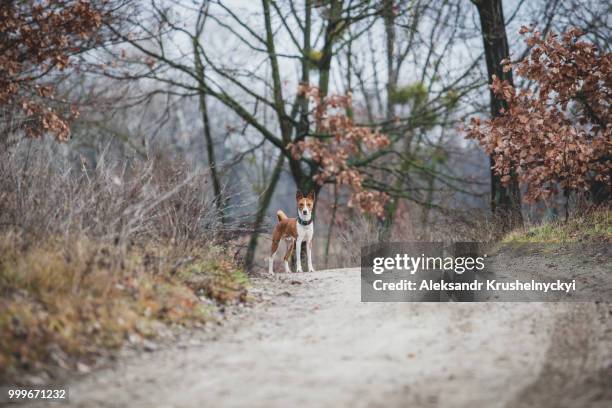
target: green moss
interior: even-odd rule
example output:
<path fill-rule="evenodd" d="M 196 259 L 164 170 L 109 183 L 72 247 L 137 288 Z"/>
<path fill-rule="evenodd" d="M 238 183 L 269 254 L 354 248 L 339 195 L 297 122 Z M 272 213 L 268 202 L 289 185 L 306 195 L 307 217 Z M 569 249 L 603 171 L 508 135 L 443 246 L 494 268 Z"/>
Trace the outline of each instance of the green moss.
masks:
<path fill-rule="evenodd" d="M 317 69 L 318 69 L 320 62 L 323 57 L 323 52 L 319 50 L 313 49 L 311 49 L 306 56 L 307 58 L 307 65 L 310 70 Z"/>
<path fill-rule="evenodd" d="M 197 295 L 204 295 L 222 304 L 238 301 L 244 301 L 246 298 L 246 288 L 249 283 L 248 278 L 244 271 L 228 260 L 228 256 L 221 256 L 217 253 L 220 249 L 216 248 L 204 255 L 200 255 L 197 259 L 185 266 L 179 269 L 178 274 L 179 279 L 193 290 Z"/>
<path fill-rule="evenodd" d="M 311 49 L 309 52 L 308 56 L 310 60 L 316 63 L 320 62 L 321 58 L 322 60 L 323 52 L 319 50 Z"/>
<path fill-rule="evenodd" d="M 249 280 L 247 275 L 246 274 L 243 270 L 235 270 L 233 274 L 233 277 L 234 281 L 238 283 L 243 285 L 247 285 L 249 284 Z"/>

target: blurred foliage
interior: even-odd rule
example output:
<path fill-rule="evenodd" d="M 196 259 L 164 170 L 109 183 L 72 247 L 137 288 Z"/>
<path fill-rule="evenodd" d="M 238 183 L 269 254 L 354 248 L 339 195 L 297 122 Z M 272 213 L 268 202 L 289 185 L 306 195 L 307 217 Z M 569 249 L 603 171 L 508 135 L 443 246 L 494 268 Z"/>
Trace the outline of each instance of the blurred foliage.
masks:
<path fill-rule="evenodd" d="M 458 91 L 451 89 L 446 94 L 442 96 L 442 104 L 445 108 L 449 110 L 453 110 L 457 107 L 460 100 L 460 95 Z"/>
<path fill-rule="evenodd" d="M 411 104 L 413 109 L 417 109 L 425 105 L 428 100 L 429 93 L 424 83 L 419 81 L 405 86 L 392 89 L 389 96 L 391 102 L 398 105 L 404 105 Z"/>

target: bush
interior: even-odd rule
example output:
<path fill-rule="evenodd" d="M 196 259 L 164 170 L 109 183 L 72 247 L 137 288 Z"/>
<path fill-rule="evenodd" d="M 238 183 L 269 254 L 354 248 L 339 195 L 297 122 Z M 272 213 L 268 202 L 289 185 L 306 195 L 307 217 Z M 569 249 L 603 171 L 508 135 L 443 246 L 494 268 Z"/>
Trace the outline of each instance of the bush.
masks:
<path fill-rule="evenodd" d="M 12 154 L 6 153 L 0 163 L 0 225 L 26 235 L 36 237 L 54 235 L 67 237 L 73 234 L 89 236 L 101 240 L 123 245 L 142 239 L 151 240 L 171 240 L 176 243 L 197 241 L 202 244 L 214 238 L 220 223 L 220 218 L 213 204 L 214 196 L 206 189 L 208 177 L 204 171 L 190 171 L 184 163 L 167 160 L 121 162 L 107 160 L 104 156 L 99 159 L 95 167 L 90 168 L 84 160 L 78 167 L 43 145 L 28 151 L 18 150 Z"/>
<path fill-rule="evenodd" d="M 231 251 L 232 243 L 220 239 L 220 215 L 207 188 L 207 176 L 204 172 L 190 171 L 184 163 L 160 159 L 154 161 L 108 162 L 102 157 L 92 169 L 84 162 L 78 167 L 41 143 L 35 149 L 3 153 L 0 162 L 0 381 L 24 382 L 23 372 L 43 371 L 53 376 L 61 369 L 69 371 L 95 363 L 97 357 L 129 341 L 138 343 L 166 332 L 169 325 L 189 326 L 202 324 L 215 318 L 217 306 L 246 301 L 247 280 Z"/>
<path fill-rule="evenodd" d="M 598 50 L 594 45 L 579 38 L 584 34 L 577 29 L 571 29 L 559 38 L 555 34 L 544 38 L 537 32 L 523 27 L 522 33 L 532 32 L 526 42 L 531 48 L 528 56 L 516 65 L 516 74 L 538 85 L 536 90 L 524 89 L 518 91 L 507 82 L 494 78 L 492 86 L 493 92 L 507 103 L 507 109 L 503 109 L 498 117 L 485 121 L 474 118 L 467 129 L 467 137 L 476 139 L 494 159 L 494 170 L 504 184 L 511 183 L 513 173 L 525 189 L 524 200 L 529 203 L 543 200 L 558 192 L 559 186 L 568 198 L 571 192 L 587 192 L 597 185 L 601 196 L 610 197 L 610 183 L 612 175 L 612 133 L 610 103 L 610 85 L 612 54 Z M 506 63 L 504 70 L 514 69 L 510 63 Z"/>

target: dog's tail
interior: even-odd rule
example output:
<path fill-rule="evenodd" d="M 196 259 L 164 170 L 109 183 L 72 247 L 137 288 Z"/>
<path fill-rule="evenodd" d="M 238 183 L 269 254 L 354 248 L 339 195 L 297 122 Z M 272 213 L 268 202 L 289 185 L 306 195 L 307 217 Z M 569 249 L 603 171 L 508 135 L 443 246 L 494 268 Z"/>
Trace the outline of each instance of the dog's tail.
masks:
<path fill-rule="evenodd" d="M 277 217 L 279 222 L 281 222 L 286 219 L 288 218 L 286 214 L 281 210 L 278 210 L 277 213 Z"/>

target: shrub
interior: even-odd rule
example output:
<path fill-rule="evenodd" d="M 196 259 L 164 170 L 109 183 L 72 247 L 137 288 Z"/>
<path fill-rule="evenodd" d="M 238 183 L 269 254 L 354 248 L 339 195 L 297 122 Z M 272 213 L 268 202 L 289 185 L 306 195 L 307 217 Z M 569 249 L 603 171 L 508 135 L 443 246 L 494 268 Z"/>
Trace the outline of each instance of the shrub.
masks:
<path fill-rule="evenodd" d="M 159 158 L 154 161 L 112 162 L 101 157 L 95 167 L 73 165 L 58 152 L 48 150 L 64 147 L 43 142 L 31 149 L 3 152 L 0 162 L 0 381 L 27 381 L 22 374 L 27 371 L 46 371 L 52 374 L 59 368 L 70 371 L 80 366 L 93 364 L 98 356 L 122 345 L 127 340 L 138 342 L 167 332 L 167 326 L 185 326 L 198 325 L 213 319 L 218 305 L 245 301 L 247 280 L 233 254 L 231 242 L 221 240 L 220 215 L 217 211 L 205 172 L 192 171 L 183 163 Z"/>
<path fill-rule="evenodd" d="M 517 91 L 507 82 L 494 78 L 492 88 L 495 94 L 506 101 L 508 108 L 501 111 L 501 115 L 491 120 L 482 121 L 474 117 L 467 129 L 467 137 L 478 140 L 495 160 L 494 170 L 505 184 L 511 182 L 511 173 L 516 173 L 520 182 L 525 188 L 524 201 L 529 202 L 539 201 L 557 193 L 559 186 L 569 198 L 570 192 L 584 192 L 589 190 L 594 183 L 600 183 L 609 189 L 612 169 L 612 134 L 610 100 L 612 69 L 612 55 L 598 50 L 594 45 L 580 38 L 584 34 L 577 29 L 571 29 L 560 38 L 553 34 L 543 38 L 540 33 L 523 27 L 521 33 L 532 33 L 526 42 L 531 48 L 529 55 L 515 66 L 518 75 L 537 84 L 537 90 L 524 89 Z M 505 70 L 513 70 L 513 65 L 506 61 Z"/>

